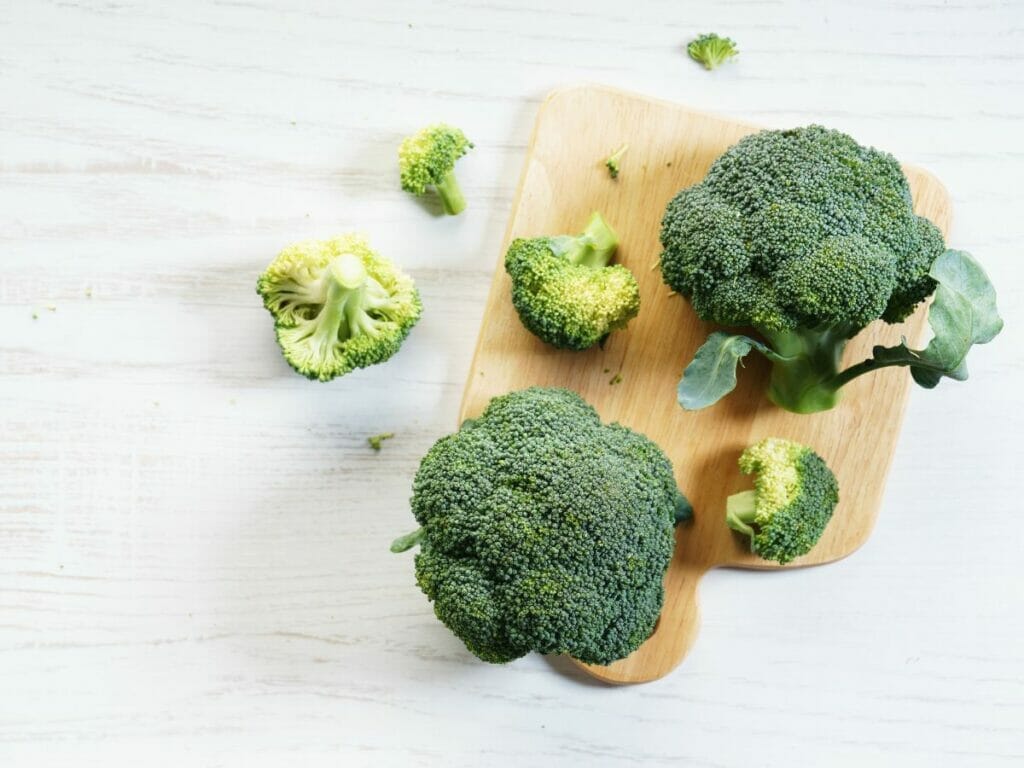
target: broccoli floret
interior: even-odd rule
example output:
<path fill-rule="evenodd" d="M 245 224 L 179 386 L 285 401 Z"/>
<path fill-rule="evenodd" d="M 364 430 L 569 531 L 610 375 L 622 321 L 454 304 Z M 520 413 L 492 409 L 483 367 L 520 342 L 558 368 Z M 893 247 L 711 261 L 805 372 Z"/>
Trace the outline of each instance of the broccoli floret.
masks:
<path fill-rule="evenodd" d="M 566 654 L 589 664 L 606 664 L 629 655 L 650 636 L 663 604 L 663 579 L 674 549 L 673 525 L 693 512 L 675 484 L 672 465 L 654 442 L 619 424 L 603 424 L 595 410 L 576 394 L 567 390 L 535 387 L 494 398 L 479 418 L 464 422 L 459 431 L 438 441 L 423 458 L 413 484 L 412 510 L 421 528 L 393 542 L 392 551 L 402 551 L 418 543 L 415 578 L 441 620 L 479 659 L 505 663 L 533 651 L 548 654 Z"/>
<path fill-rule="evenodd" d="M 744 474 L 756 474 L 754 489 L 734 494 L 728 498 L 726 520 L 729 527 L 749 537 L 752 552 L 762 558 L 784 564 L 810 551 L 819 540 L 838 502 L 838 484 L 834 475 L 822 458 L 809 448 L 794 442 L 777 438 L 767 438 L 746 449 L 739 459 L 739 467 Z"/>
<path fill-rule="evenodd" d="M 285 359 L 296 371 L 309 378 L 327 381 L 356 369 L 385 361 L 395 354 L 421 314 L 421 301 L 412 279 L 388 260 L 375 253 L 363 238 L 353 235 L 346 235 L 329 240 L 300 242 L 285 248 L 271 263 L 257 281 L 257 290 L 274 319 L 277 338 Z"/>
<path fill-rule="evenodd" d="M 584 350 L 600 342 L 612 331 L 623 328 L 639 311 L 639 287 L 633 274 L 623 265 L 608 266 L 618 244 L 617 236 L 598 213 L 594 213 L 583 233 L 577 236 L 541 237 L 515 240 L 508 249 L 505 259 L 505 268 L 511 278 L 513 303 L 524 326 L 542 340 L 559 348 Z"/>
<path fill-rule="evenodd" d="M 661 269 L 666 284 L 689 300 L 700 318 L 727 326 L 754 327 L 768 343 L 733 346 L 733 350 L 757 348 L 774 362 L 768 397 L 785 409 L 806 414 L 836 406 L 841 379 L 837 370 L 846 342 L 873 321 L 900 322 L 937 288 L 936 262 L 946 251 L 942 235 L 934 223 L 914 214 L 908 182 L 893 156 L 861 145 L 839 131 L 813 126 L 790 130 L 765 130 L 741 140 L 715 161 L 702 182 L 679 192 L 669 204 L 663 219 Z M 728 391 L 706 387 L 707 365 L 689 369 L 690 383 L 681 385 L 680 396 L 686 407 L 704 407 Z M 987 286 L 987 279 L 966 254 L 960 254 L 964 273 L 973 269 Z M 706 351 L 704 363 L 720 357 L 717 348 Z M 903 364 L 921 366 L 920 358 Z M 719 345 L 728 336 L 713 337 Z"/>
<path fill-rule="evenodd" d="M 434 124 L 403 140 L 398 150 L 402 189 L 417 196 L 423 196 L 429 186 L 433 186 L 440 198 L 446 213 L 456 215 L 465 209 L 466 203 L 454 173 L 455 162 L 474 146 L 458 128 L 443 124 Z"/>
<path fill-rule="evenodd" d="M 628 148 L 628 145 L 624 144 L 613 152 L 605 161 L 605 165 L 608 170 L 609 174 L 612 179 L 617 179 L 620 171 L 620 162 L 622 157 Z"/>
<path fill-rule="evenodd" d="M 739 53 L 736 43 L 729 38 L 720 36 L 714 33 L 708 33 L 699 36 L 688 44 L 687 51 L 690 57 L 695 61 L 701 64 L 708 70 L 712 70 Z"/>
<path fill-rule="evenodd" d="M 368 445 L 375 451 L 380 452 L 383 441 L 393 438 L 395 433 L 391 432 L 388 432 L 386 433 L 382 433 L 368 437 L 367 440 Z"/>

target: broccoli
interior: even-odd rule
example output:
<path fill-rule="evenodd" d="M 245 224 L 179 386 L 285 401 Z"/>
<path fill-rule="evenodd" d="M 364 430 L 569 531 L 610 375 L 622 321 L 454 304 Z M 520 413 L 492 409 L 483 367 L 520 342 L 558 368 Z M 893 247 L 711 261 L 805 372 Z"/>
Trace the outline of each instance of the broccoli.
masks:
<path fill-rule="evenodd" d="M 762 558 L 784 564 L 810 551 L 820 538 L 838 502 L 838 484 L 834 475 L 821 457 L 808 447 L 780 438 L 767 438 L 746 449 L 739 458 L 739 467 L 744 474 L 756 474 L 755 488 L 728 497 L 726 520 L 729 527 L 749 537 L 752 552 Z"/>
<path fill-rule="evenodd" d="M 616 150 L 605 160 L 605 164 L 612 179 L 617 179 L 620 171 L 620 162 L 622 157 L 628 149 L 628 145 L 624 144 Z"/>
<path fill-rule="evenodd" d="M 374 451 L 379 452 L 381 449 L 383 441 L 394 437 L 394 432 L 388 432 L 371 436 L 367 438 L 367 443 Z"/>
<path fill-rule="evenodd" d="M 755 348 L 774 364 L 767 395 L 779 406 L 799 414 L 827 410 L 837 405 L 840 388 L 858 375 L 889 365 L 908 365 L 916 382 L 930 389 L 944 376 L 966 379 L 965 357 L 972 344 L 989 342 L 1001 329 L 993 290 L 982 268 L 965 252 L 946 250 L 942 234 L 932 222 L 914 214 L 908 183 L 897 161 L 890 155 L 860 145 L 842 132 L 814 126 L 789 130 L 766 130 L 745 138 L 716 160 L 701 183 L 681 191 L 668 205 L 662 224 L 661 275 L 670 288 L 689 299 L 699 318 L 727 326 L 752 327 L 767 341 L 714 332 L 685 371 L 679 390 L 680 403 L 688 410 L 708 406 L 734 388 L 737 360 Z M 926 350 L 876 347 L 872 359 L 842 371 L 838 370 L 846 342 L 876 318 L 892 324 L 902 321 L 935 290 L 936 295 L 928 318 L 936 337 Z"/>
<path fill-rule="evenodd" d="M 417 196 L 424 196 L 428 186 L 433 186 L 440 198 L 446 213 L 456 215 L 465 209 L 466 203 L 454 173 L 455 162 L 474 146 L 459 129 L 443 124 L 434 124 L 404 139 L 398 150 L 402 189 Z"/>
<path fill-rule="evenodd" d="M 511 278 L 513 303 L 524 326 L 543 341 L 560 348 L 582 350 L 601 342 L 614 330 L 622 328 L 639 312 L 639 286 L 631 272 L 622 265 L 607 266 L 618 245 L 617 235 L 596 211 L 581 235 L 516 239 L 507 250 L 505 268 Z"/>
<path fill-rule="evenodd" d="M 729 38 L 720 36 L 714 33 L 708 33 L 699 36 L 688 44 L 687 51 L 690 57 L 695 61 L 701 64 L 708 70 L 713 70 L 729 59 L 736 56 L 739 52 L 735 42 Z"/>
<path fill-rule="evenodd" d="M 286 360 L 296 371 L 309 378 L 327 381 L 356 369 L 385 361 L 395 354 L 421 314 L 421 301 L 412 279 L 388 260 L 375 253 L 364 239 L 355 235 L 345 235 L 330 240 L 301 242 L 285 248 L 258 279 L 257 290 L 274 319 L 277 339 Z"/>
<path fill-rule="evenodd" d="M 420 545 L 415 567 L 417 584 L 434 604 L 435 615 L 479 658 L 496 664 L 511 661 L 533 651 L 548 654 L 567 654 L 585 663 L 606 664 L 629 655 L 650 636 L 662 608 L 664 575 L 674 552 L 674 524 L 693 514 L 676 485 L 671 463 L 654 442 L 619 424 L 603 424 L 595 410 L 576 394 L 564 389 L 535 387 L 494 398 L 478 419 L 465 421 L 458 432 L 440 439 L 423 458 L 413 484 L 412 510 L 421 528 L 393 542 L 392 552 Z"/>

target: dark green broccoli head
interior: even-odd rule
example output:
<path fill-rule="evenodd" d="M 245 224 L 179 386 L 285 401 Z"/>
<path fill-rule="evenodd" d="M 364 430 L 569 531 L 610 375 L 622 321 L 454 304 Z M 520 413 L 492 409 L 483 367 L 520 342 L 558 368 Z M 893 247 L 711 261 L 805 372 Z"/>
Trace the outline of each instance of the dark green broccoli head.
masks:
<path fill-rule="evenodd" d="M 619 424 L 603 425 L 596 411 L 572 391 L 534 387 L 493 399 L 481 416 L 436 443 L 424 457 L 415 479 L 412 508 L 421 530 L 394 543 L 395 551 L 421 544 L 416 560 L 417 582 L 434 604 L 436 615 L 482 660 L 504 663 L 531 652 L 567 654 L 586 663 L 605 664 L 628 655 L 650 635 L 662 608 L 663 578 L 674 549 L 673 523 L 689 508 L 675 485 L 672 466 L 656 444 Z"/>
<path fill-rule="evenodd" d="M 274 319 L 277 338 L 285 359 L 298 372 L 311 379 L 326 381 L 360 368 L 385 361 L 396 353 L 421 314 L 422 304 L 412 279 L 391 262 L 375 252 L 363 238 L 355 235 L 345 235 L 330 240 L 301 242 L 285 248 L 258 278 L 257 290 Z"/>
<path fill-rule="evenodd" d="M 505 267 L 512 281 L 512 301 L 525 327 L 545 342 L 560 348 L 580 350 L 592 347 L 613 331 L 624 327 L 639 311 L 639 289 L 636 279 L 625 266 L 608 264 L 619 243 L 615 234 L 598 213 L 594 213 L 582 235 L 516 239 L 506 252 Z"/>
<path fill-rule="evenodd" d="M 455 163 L 474 146 L 460 129 L 444 124 L 434 124 L 403 140 L 398 150 L 402 189 L 417 196 L 423 196 L 429 187 L 434 187 L 441 199 L 447 214 L 459 214 L 465 207 L 465 200 L 454 174 Z"/>
<path fill-rule="evenodd" d="M 809 448 L 794 442 L 777 438 L 767 438 L 746 449 L 739 459 L 740 470 L 746 474 L 756 474 L 754 490 L 734 494 L 728 499 L 726 521 L 731 528 L 750 537 L 752 552 L 762 558 L 784 564 L 810 551 L 820 538 L 838 502 L 838 482 L 822 458 Z"/>
<path fill-rule="evenodd" d="M 669 203 L 663 220 L 661 269 L 666 284 L 690 299 L 700 318 L 732 326 L 752 326 L 772 333 L 801 328 L 842 327 L 850 336 L 878 317 L 898 323 L 935 289 L 927 270 L 945 247 L 941 234 L 931 222 L 914 214 L 908 184 L 897 161 L 890 155 L 858 144 L 842 132 L 814 126 L 785 131 L 767 130 L 746 137 L 715 160 L 703 182 L 682 191 Z"/>

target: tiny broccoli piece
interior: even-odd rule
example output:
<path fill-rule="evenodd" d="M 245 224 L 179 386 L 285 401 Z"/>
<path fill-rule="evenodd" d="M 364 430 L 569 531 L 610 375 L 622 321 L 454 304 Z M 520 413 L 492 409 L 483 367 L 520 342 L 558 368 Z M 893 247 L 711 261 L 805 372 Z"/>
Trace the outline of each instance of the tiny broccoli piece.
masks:
<path fill-rule="evenodd" d="M 367 438 L 367 442 L 372 449 L 379 452 L 383 441 L 394 437 L 394 433 L 390 432 L 386 432 L 371 436 Z"/>
<path fill-rule="evenodd" d="M 285 248 L 257 280 L 257 290 L 274 319 L 277 339 L 286 360 L 296 371 L 311 379 L 327 381 L 356 369 L 385 361 L 396 353 L 421 314 L 421 301 L 412 279 L 388 260 L 373 251 L 365 240 L 355 235 L 347 235 L 329 240 L 300 242 Z"/>
<path fill-rule="evenodd" d="M 729 38 L 720 36 L 714 33 L 708 33 L 699 36 L 688 44 L 687 51 L 690 57 L 695 61 L 701 64 L 708 70 L 713 70 L 729 59 L 735 57 L 739 52 L 735 42 Z"/>
<path fill-rule="evenodd" d="M 620 171 L 620 162 L 622 157 L 628 148 L 628 144 L 624 144 L 616 150 L 605 160 L 605 164 L 612 179 L 617 179 Z"/>
<path fill-rule="evenodd" d="M 417 196 L 423 196 L 431 185 L 440 197 L 446 214 L 456 215 L 465 209 L 466 203 L 454 173 L 455 164 L 473 145 L 459 129 L 445 124 L 434 124 L 403 140 L 398 150 L 401 183 L 402 189 Z"/>
<path fill-rule="evenodd" d="M 624 327 L 639 311 L 639 287 L 633 274 L 624 266 L 608 264 L 617 249 L 618 241 L 616 234 L 598 213 L 594 213 L 583 233 L 577 236 L 541 237 L 515 240 L 508 249 L 505 259 L 505 268 L 511 278 L 513 303 L 524 326 L 542 340 L 559 348 L 578 350 L 586 349 L 600 342 L 611 332 Z"/>
<path fill-rule="evenodd" d="M 749 537 L 752 552 L 762 558 L 784 564 L 810 551 L 820 538 L 838 502 L 838 484 L 834 475 L 824 461 L 812 449 L 794 442 L 777 438 L 767 438 L 746 449 L 739 459 L 740 470 L 746 474 L 756 474 L 754 489 L 734 494 L 727 499 L 726 521 L 730 528 Z"/>
<path fill-rule="evenodd" d="M 586 663 L 606 664 L 630 654 L 649 637 L 662 608 L 663 580 L 674 550 L 674 523 L 688 518 L 693 511 L 676 486 L 672 466 L 657 444 L 620 424 L 603 424 L 596 411 L 573 391 L 536 387 L 494 398 L 479 418 L 464 422 L 459 431 L 439 440 L 422 459 L 413 484 L 412 510 L 421 528 L 393 542 L 393 552 L 420 545 L 416 560 L 416 581 L 433 604 L 437 617 L 481 659 L 500 664 L 533 652 L 568 655 Z"/>

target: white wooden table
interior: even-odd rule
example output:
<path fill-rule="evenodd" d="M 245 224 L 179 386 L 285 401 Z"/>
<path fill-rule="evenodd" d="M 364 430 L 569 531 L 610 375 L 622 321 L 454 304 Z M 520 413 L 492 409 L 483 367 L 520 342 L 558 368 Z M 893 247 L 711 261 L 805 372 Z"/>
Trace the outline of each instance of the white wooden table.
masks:
<path fill-rule="evenodd" d="M 712 2 L 411 2 L 67 3 L 3 0 L 0 11 L 0 765 L 512 765 L 861 766 L 1020 765 L 1024 757 L 1024 539 L 1021 512 L 1024 193 L 1024 6 L 1009 0 L 830 4 L 784 0 Z M 704 583 L 704 626 L 696 650 L 672 676 L 647 686 L 613 689 L 594 684 L 566 663 L 534 656 L 500 668 L 479 663 L 439 624 L 413 580 L 411 556 L 391 556 L 387 543 L 412 524 L 406 501 L 419 456 L 452 428 L 534 113 L 548 89 L 584 81 L 607 83 L 778 127 L 822 121 L 930 169 L 948 184 L 956 205 L 951 243 L 981 257 L 999 288 L 1007 330 L 971 358 L 972 381 L 914 393 L 878 528 L 869 544 L 842 564 L 788 573 L 715 572 Z M 359 228 L 417 278 L 427 308 L 422 321 L 394 361 L 325 385 L 306 381 L 287 369 L 253 288 L 256 275 L 283 244 Z M 478 146 L 458 167 L 470 208 L 458 218 L 437 219 L 398 189 L 394 150 L 403 134 L 438 118 L 462 126 Z M 743 49 L 739 61 L 709 74 L 685 58 L 684 42 L 707 29 L 732 35 Z M 368 433 L 397 432 L 378 455 L 365 446 Z"/>

